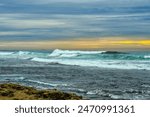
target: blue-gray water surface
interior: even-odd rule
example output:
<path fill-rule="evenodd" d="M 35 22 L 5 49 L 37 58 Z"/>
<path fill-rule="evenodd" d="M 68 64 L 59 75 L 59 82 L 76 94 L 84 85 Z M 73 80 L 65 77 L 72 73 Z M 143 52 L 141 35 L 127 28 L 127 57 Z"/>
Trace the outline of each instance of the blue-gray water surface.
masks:
<path fill-rule="evenodd" d="M 123 52 L 89 51 L 80 51 L 58 50 L 51 51 L 0 51 L 0 83 L 18 83 L 24 85 L 35 87 L 39 89 L 53 89 L 55 88 L 67 92 L 73 92 L 83 96 L 86 99 L 150 99 L 150 72 L 149 68 L 150 63 L 149 52 Z"/>

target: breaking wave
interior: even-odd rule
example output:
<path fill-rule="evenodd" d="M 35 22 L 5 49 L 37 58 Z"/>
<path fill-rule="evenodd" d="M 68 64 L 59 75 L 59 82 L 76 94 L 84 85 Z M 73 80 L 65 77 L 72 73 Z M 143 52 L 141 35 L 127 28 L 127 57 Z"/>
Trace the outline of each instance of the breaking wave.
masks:
<path fill-rule="evenodd" d="M 150 70 L 150 65 L 149 61 L 144 62 L 142 61 L 132 61 L 126 60 L 128 61 L 118 60 L 96 60 L 92 61 L 94 60 L 90 60 L 74 59 L 51 59 L 37 58 L 33 58 L 32 61 L 40 62 L 53 63 L 68 65 L 86 66 L 93 67 L 107 68 L 120 69 L 143 69 Z"/>
<path fill-rule="evenodd" d="M 150 59 L 150 55 L 145 55 L 144 58 L 146 59 Z"/>
<path fill-rule="evenodd" d="M 0 58 L 4 58 L 2 59 L 8 58 L 12 58 L 23 59 L 27 59 L 37 57 L 43 57 L 48 56 L 48 53 L 37 52 L 31 51 L 13 51 L 15 52 L 7 51 L 1 51 L 0 54 Z"/>
<path fill-rule="evenodd" d="M 12 58 L 23 59 L 31 61 L 41 62 L 50 63 L 54 63 L 68 65 L 88 66 L 95 67 L 107 68 L 126 69 L 146 69 L 150 70 L 150 54 L 148 53 L 134 53 L 132 52 L 128 53 L 113 51 L 87 51 L 69 50 L 65 50 L 55 49 L 57 50 L 44 52 L 38 51 L 16 51 L 12 52 L 6 51 L 1 51 L 0 54 L 0 58 L 4 59 L 7 58 Z"/>
<path fill-rule="evenodd" d="M 20 52 L 16 52 L 15 54 L 20 55 L 24 55 L 33 54 L 31 52 L 27 51 L 18 51 Z"/>
<path fill-rule="evenodd" d="M 12 55 L 14 52 L 0 52 L 0 56 Z"/>
<path fill-rule="evenodd" d="M 120 60 L 145 60 L 150 59 L 150 56 L 134 54 L 124 52 L 112 51 L 85 51 L 69 50 L 63 50 L 58 49 L 54 50 L 51 54 L 47 55 L 51 58 L 80 58 L 84 59 L 82 58 L 88 59 L 86 58 L 91 59 L 102 59 L 107 60 L 105 59 L 111 60 L 115 60 L 113 59 Z"/>
<path fill-rule="evenodd" d="M 143 69 L 150 70 L 150 62 L 148 56 L 141 54 L 126 53 L 111 51 L 83 51 L 67 50 L 63 50 L 55 49 L 51 54 L 44 58 L 42 57 L 35 57 L 31 59 L 32 61 L 50 63 L 54 63 L 68 65 L 86 66 L 93 67 L 109 68 L 122 69 Z"/>
<path fill-rule="evenodd" d="M 96 54 L 100 54 L 106 51 L 82 51 L 68 50 L 63 50 L 57 49 L 53 51 L 49 56 L 50 57 L 74 57 L 82 55 L 90 55 L 93 54 L 91 55 Z"/>

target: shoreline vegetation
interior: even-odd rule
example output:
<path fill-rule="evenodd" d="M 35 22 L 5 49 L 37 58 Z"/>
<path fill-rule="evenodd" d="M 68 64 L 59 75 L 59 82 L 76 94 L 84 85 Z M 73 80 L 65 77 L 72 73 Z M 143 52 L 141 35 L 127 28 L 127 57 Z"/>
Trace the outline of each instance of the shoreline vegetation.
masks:
<path fill-rule="evenodd" d="M 53 89 L 39 90 L 32 87 L 23 86 L 18 84 L 7 83 L 5 84 L 0 84 L 0 100 L 78 100 L 82 99 L 82 96 L 79 96 L 73 93 L 67 93 L 60 91 L 56 89 Z"/>

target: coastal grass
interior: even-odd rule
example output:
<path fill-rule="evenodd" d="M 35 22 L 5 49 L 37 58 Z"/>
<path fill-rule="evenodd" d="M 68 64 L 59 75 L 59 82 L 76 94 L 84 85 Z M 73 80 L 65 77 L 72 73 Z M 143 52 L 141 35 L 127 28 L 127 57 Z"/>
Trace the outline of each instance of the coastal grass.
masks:
<path fill-rule="evenodd" d="M 80 96 L 75 95 L 77 94 L 71 93 L 67 93 L 60 91 L 56 89 L 39 90 L 36 89 L 32 87 L 22 86 L 18 84 L 14 84 L 11 83 L 7 84 L 0 84 L 0 100 L 79 100 L 83 98 Z"/>

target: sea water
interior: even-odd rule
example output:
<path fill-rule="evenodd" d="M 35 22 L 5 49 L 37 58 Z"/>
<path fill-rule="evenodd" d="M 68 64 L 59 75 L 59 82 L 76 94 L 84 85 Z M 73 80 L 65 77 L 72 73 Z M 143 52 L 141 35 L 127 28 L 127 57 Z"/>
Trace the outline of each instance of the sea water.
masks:
<path fill-rule="evenodd" d="M 57 50 L 41 51 L 0 51 L 0 83 L 8 82 L 17 83 L 29 86 L 32 86 L 41 89 L 48 89 L 55 88 L 64 91 L 69 92 L 73 92 L 83 96 L 84 97 L 90 99 L 150 99 L 150 52 L 127 52 L 105 51 L 95 51 L 69 50 L 65 50 L 55 49 Z"/>
<path fill-rule="evenodd" d="M 49 63 L 55 63 L 67 65 L 74 65 L 92 67 L 108 68 L 119 69 L 141 69 L 150 70 L 150 52 L 123 52 L 105 51 L 86 51 L 68 50 L 63 50 L 55 49 L 57 50 L 49 51 L 1 51 L 0 54 L 0 58 L 6 59 L 5 58 L 9 59 L 13 58 L 22 59 L 26 59 L 30 61 L 42 62 Z"/>

